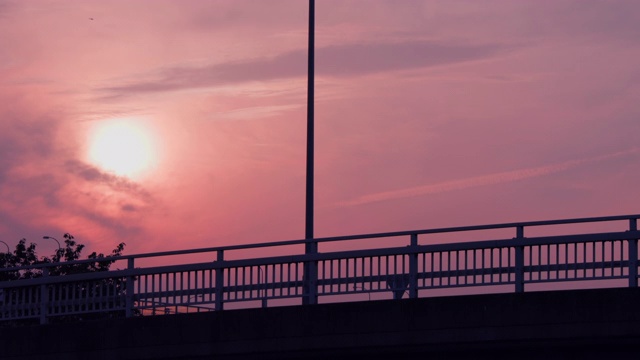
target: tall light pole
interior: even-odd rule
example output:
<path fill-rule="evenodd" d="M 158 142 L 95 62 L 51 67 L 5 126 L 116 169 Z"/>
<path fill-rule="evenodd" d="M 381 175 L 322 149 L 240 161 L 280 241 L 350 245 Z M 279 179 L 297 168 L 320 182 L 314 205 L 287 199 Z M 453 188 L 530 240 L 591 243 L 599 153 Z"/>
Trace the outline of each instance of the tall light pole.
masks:
<path fill-rule="evenodd" d="M 308 45 L 308 61 L 307 122 L 306 181 L 306 201 L 305 234 L 305 239 L 309 240 L 314 238 L 314 218 L 313 214 L 314 208 L 314 26 L 314 15 L 315 0 L 309 0 L 309 22 Z"/>
<path fill-rule="evenodd" d="M 317 253 L 317 243 L 314 242 L 314 134 L 314 51 L 315 43 L 314 39 L 315 25 L 315 0 L 309 0 L 309 18 L 308 41 L 308 68 L 307 101 L 307 138 L 306 161 L 306 201 L 305 224 L 305 254 L 313 254 Z M 317 303 L 316 285 L 317 273 L 317 263 L 312 262 L 305 263 L 303 279 L 306 295 L 303 301 L 304 304 L 313 304 Z"/>

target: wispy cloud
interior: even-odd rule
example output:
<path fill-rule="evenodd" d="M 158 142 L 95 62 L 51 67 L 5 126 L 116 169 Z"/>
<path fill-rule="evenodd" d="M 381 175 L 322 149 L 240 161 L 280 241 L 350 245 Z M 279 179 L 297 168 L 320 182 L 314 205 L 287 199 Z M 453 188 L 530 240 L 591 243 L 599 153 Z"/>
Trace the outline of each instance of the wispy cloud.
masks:
<path fill-rule="evenodd" d="M 316 50 L 316 71 L 319 76 L 355 76 L 386 71 L 401 70 L 457 63 L 487 58 L 513 48 L 511 45 L 495 44 L 446 44 L 428 41 L 415 41 L 345 44 L 322 47 Z M 264 81 L 306 76 L 307 49 L 302 49 L 284 53 L 273 57 L 230 62 L 198 67 L 176 67 L 164 69 L 155 75 L 153 80 L 139 81 L 99 89 L 115 96 L 129 94 L 171 91 L 195 88 L 212 87 L 251 81 Z"/>
<path fill-rule="evenodd" d="M 632 148 L 632 149 L 594 157 L 568 161 L 560 163 L 539 167 L 529 168 L 491 174 L 463 179 L 449 181 L 402 189 L 375 193 L 362 196 L 335 204 L 338 206 L 352 206 L 395 199 L 427 195 L 465 189 L 469 188 L 506 183 L 537 177 L 543 176 L 568 170 L 579 166 L 586 163 L 596 162 L 640 152 L 639 148 Z"/>
<path fill-rule="evenodd" d="M 284 112 L 296 109 L 302 106 L 298 104 L 293 105 L 285 105 L 263 106 L 246 107 L 212 114 L 212 116 L 217 120 L 223 119 L 228 120 L 235 120 L 248 119 L 261 118 L 279 115 Z"/>
<path fill-rule="evenodd" d="M 135 197 L 147 201 L 151 201 L 151 195 L 138 184 L 126 178 L 117 176 L 109 173 L 106 173 L 95 167 L 77 160 L 68 160 L 65 164 L 65 168 L 68 173 L 72 174 L 85 181 L 96 184 L 103 184 L 115 191 L 123 193 L 130 197 Z"/>

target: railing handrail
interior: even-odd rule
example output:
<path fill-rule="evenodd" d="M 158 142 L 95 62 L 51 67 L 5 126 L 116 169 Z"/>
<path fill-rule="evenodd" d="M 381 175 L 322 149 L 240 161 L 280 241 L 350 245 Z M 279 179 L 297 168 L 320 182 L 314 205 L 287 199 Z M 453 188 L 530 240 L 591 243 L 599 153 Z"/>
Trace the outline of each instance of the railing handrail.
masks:
<path fill-rule="evenodd" d="M 535 245 L 539 243 L 547 244 L 551 242 L 556 244 L 601 241 L 622 240 L 632 238 L 640 238 L 640 231 L 627 231 L 620 232 L 595 233 L 587 234 L 543 236 L 539 237 L 486 240 L 458 243 L 431 244 L 427 245 L 393 247 L 376 249 L 367 249 L 340 251 L 310 254 L 303 254 L 217 261 L 201 262 L 188 264 L 168 265 L 150 267 L 93 272 L 42 277 L 9 281 L 4 284 L 0 281 L 0 288 L 18 287 L 22 286 L 73 282 L 80 280 L 92 280 L 112 278 L 122 278 L 149 274 L 201 270 L 206 269 L 219 269 L 231 267 L 254 266 L 266 265 L 289 262 L 293 263 L 297 262 L 318 261 L 354 257 L 388 255 L 405 255 L 423 252 L 440 252 L 489 248 L 500 248 Z"/>
<path fill-rule="evenodd" d="M 512 228 L 518 228 L 568 224 L 575 224 L 616 221 L 640 219 L 640 214 L 626 215 L 549 220 L 478 225 L 402 231 L 325 237 L 310 239 L 301 239 L 259 243 L 234 245 L 156 252 L 114 256 L 106 256 L 102 258 L 76 260 L 67 262 L 49 263 L 41 263 L 23 267 L 1 268 L 0 272 L 4 272 L 62 266 L 90 263 L 120 261 L 135 259 L 204 253 L 211 252 L 242 250 L 306 244 L 310 241 L 322 243 L 380 238 L 386 238 L 428 234 L 449 233 Z"/>

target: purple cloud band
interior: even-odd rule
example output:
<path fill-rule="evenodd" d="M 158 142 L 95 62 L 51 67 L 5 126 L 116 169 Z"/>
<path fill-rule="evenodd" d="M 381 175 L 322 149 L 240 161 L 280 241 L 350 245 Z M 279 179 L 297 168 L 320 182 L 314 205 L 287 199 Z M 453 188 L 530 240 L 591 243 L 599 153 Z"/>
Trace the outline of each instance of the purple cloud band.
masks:
<path fill-rule="evenodd" d="M 426 41 L 408 41 L 393 43 L 369 43 L 327 46 L 316 50 L 316 71 L 319 76 L 340 77 L 363 75 L 380 72 L 435 66 L 484 59 L 512 49 L 512 45 L 494 44 L 471 45 L 467 44 L 448 44 Z M 156 75 L 156 80 L 136 82 L 100 89 L 109 93 L 120 95 L 181 90 L 185 89 L 209 87 L 252 81 L 265 81 L 306 76 L 306 66 L 307 54 L 306 50 L 295 50 L 272 57 L 230 62 L 200 67 L 176 67 L 160 70 Z"/>

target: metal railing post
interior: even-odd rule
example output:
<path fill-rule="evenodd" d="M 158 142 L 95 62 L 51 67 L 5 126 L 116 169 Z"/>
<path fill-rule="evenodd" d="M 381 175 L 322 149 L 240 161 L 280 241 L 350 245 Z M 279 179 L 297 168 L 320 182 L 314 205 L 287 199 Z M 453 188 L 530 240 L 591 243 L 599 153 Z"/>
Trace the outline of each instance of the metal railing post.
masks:
<path fill-rule="evenodd" d="M 133 316 L 134 284 L 134 275 L 128 275 L 126 279 L 126 283 L 125 306 L 125 315 L 128 319 Z M 127 262 L 127 267 L 129 271 L 134 271 L 134 258 L 129 258 Z"/>
<path fill-rule="evenodd" d="M 409 255 L 409 292 L 409 298 L 418 298 L 418 255 L 415 251 L 418 245 L 418 234 L 411 234 L 410 247 L 411 251 L 412 251 Z"/>
<path fill-rule="evenodd" d="M 520 293 L 524 292 L 524 246 L 516 243 L 515 250 L 515 292 Z M 524 238 L 524 226 L 517 226 L 516 241 Z"/>
<path fill-rule="evenodd" d="M 304 305 L 310 305 L 317 304 L 317 270 L 318 266 L 317 261 L 305 260 L 303 267 L 303 298 L 302 300 Z M 308 243 L 305 246 L 305 254 L 310 255 L 317 254 L 318 246 L 316 241 L 312 239 L 307 239 Z"/>
<path fill-rule="evenodd" d="M 46 283 L 40 284 L 40 324 L 46 324 L 48 321 L 47 317 L 48 313 L 49 301 L 48 291 L 48 287 Z M 45 278 L 49 276 L 49 267 L 44 267 L 42 271 L 42 276 Z"/>
<path fill-rule="evenodd" d="M 215 284 L 215 311 L 223 311 L 224 281 L 224 268 L 220 265 L 224 260 L 224 250 L 217 250 L 217 259 L 218 265 L 215 270 L 215 277 L 216 275 Z"/>
<path fill-rule="evenodd" d="M 628 239 L 629 253 L 629 269 L 628 273 L 629 279 L 629 287 L 638 287 L 638 239 Z M 637 219 L 629 219 L 629 227 L 630 231 L 637 231 Z"/>

